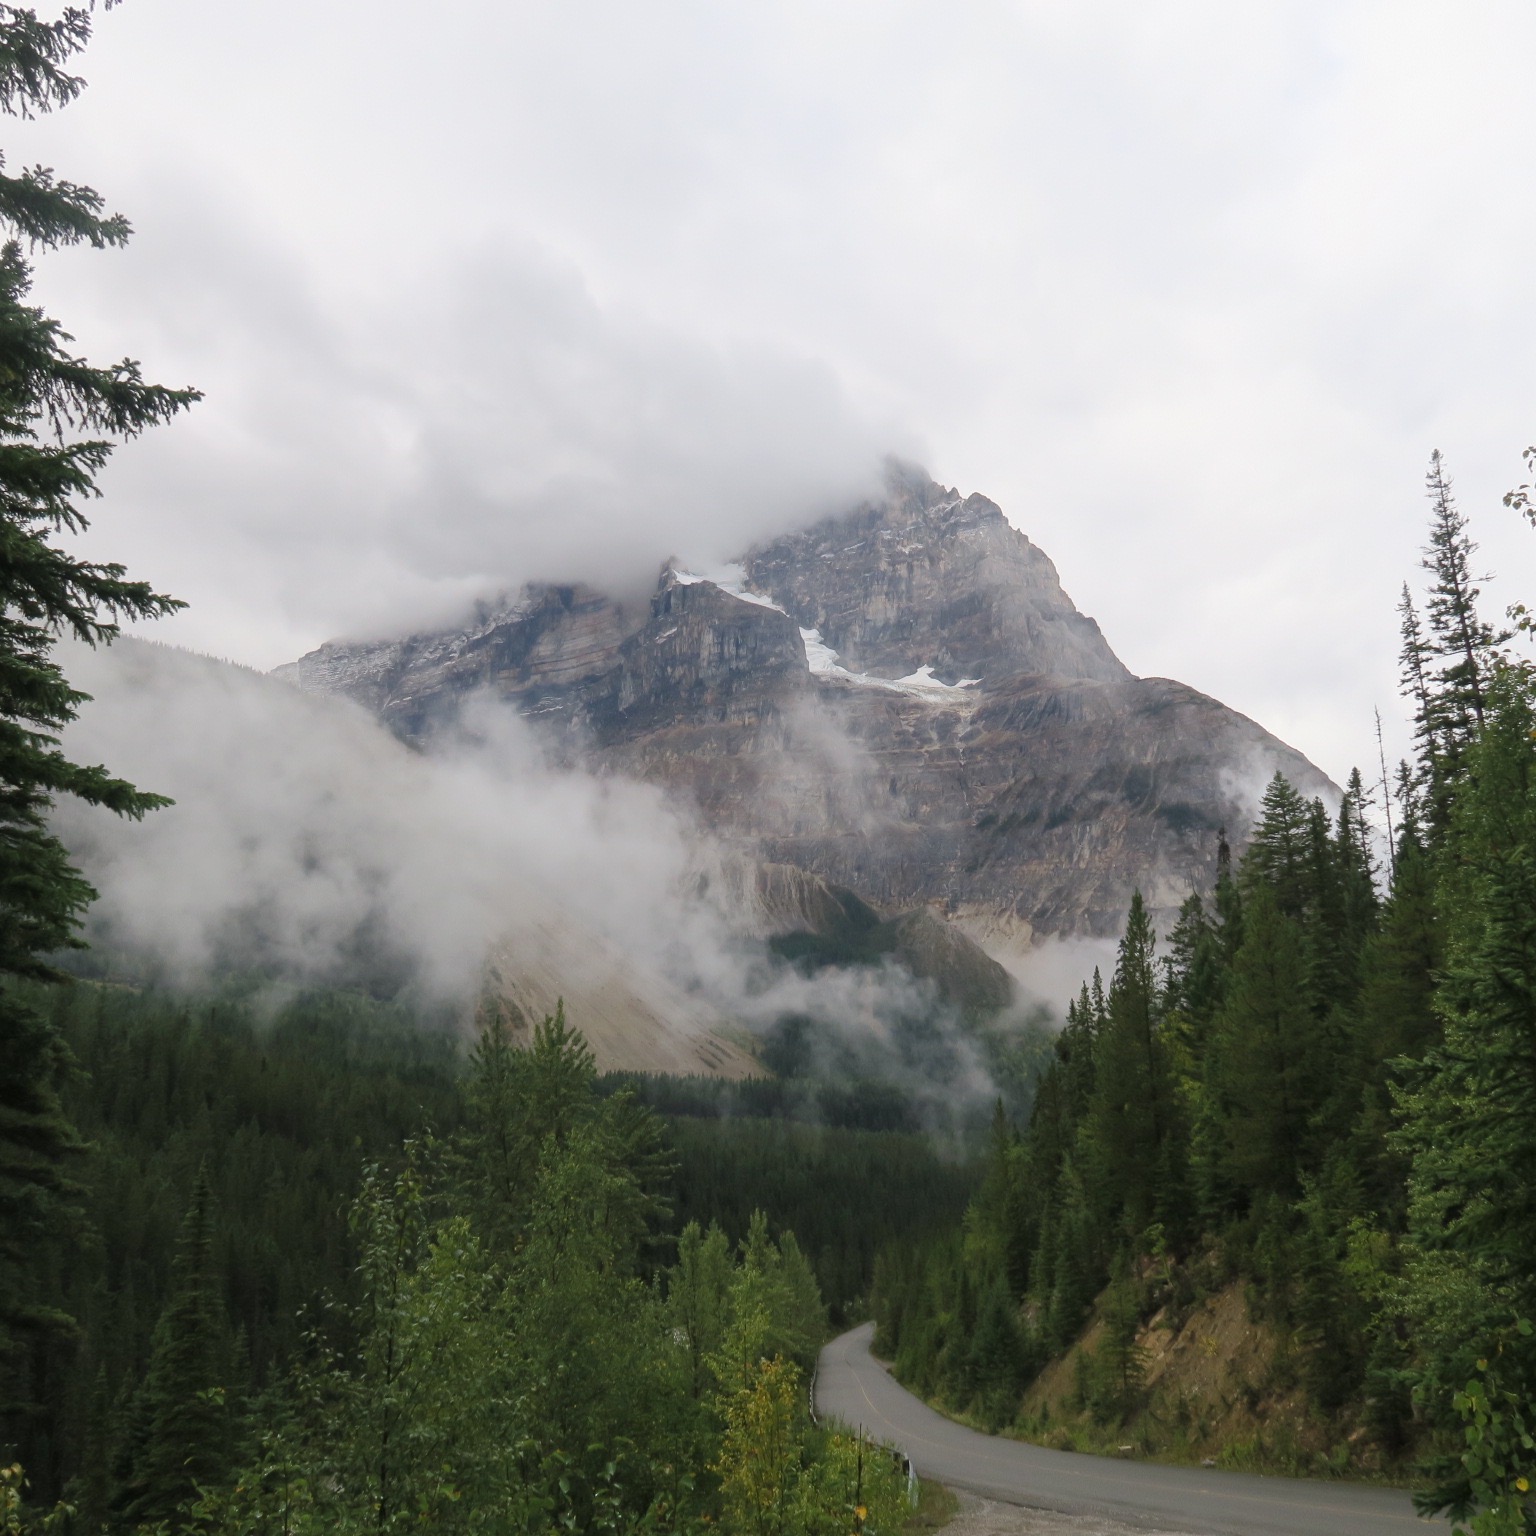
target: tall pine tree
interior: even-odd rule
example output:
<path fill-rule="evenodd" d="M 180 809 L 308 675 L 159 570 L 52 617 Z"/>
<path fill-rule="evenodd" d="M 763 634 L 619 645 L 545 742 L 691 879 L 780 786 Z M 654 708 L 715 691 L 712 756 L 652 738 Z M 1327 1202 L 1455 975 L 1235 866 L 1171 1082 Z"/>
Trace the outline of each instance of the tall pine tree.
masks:
<path fill-rule="evenodd" d="M 0 250 L 0 1410 L 23 1408 L 36 1397 L 31 1380 L 46 1335 L 68 1331 L 68 1322 L 47 1293 L 49 1254 L 67 1228 L 74 1189 L 67 1167 L 81 1145 L 60 1107 L 58 1087 L 66 1059 L 48 1021 L 24 1001 L 14 982 L 57 976 L 49 956 L 74 944 L 81 913 L 95 895 L 47 824 L 48 808 L 63 793 L 135 818 L 163 802 L 98 767 L 74 763 L 59 748 L 59 734 L 85 697 L 71 686 L 53 653 L 64 633 L 93 646 L 113 639 L 119 619 L 161 616 L 180 605 L 125 576 L 122 566 L 87 559 L 76 551 L 88 524 L 83 508 L 116 441 L 164 421 L 197 398 L 194 392 L 149 385 L 131 360 L 97 368 L 74 354 L 60 324 L 29 301 L 33 272 L 26 252 L 72 245 L 121 246 L 131 231 L 121 215 L 106 215 L 98 194 L 34 166 L 15 175 L 0 169 L 0 219 L 9 234 Z M 91 36 L 90 12 L 70 7 L 56 21 L 40 21 L 31 10 L 0 9 L 0 110 L 28 118 L 69 104 L 85 83 L 66 67 Z"/>
<path fill-rule="evenodd" d="M 1481 593 L 1471 560 L 1478 546 L 1471 540 L 1438 451 L 1433 452 L 1425 483 L 1431 504 L 1430 536 L 1420 563 L 1431 578 L 1421 627 L 1405 587 L 1403 602 L 1402 690 L 1415 704 L 1415 733 L 1419 749 L 1418 782 L 1426 798 L 1431 829 L 1438 834 L 1447 825 L 1458 786 L 1465 774 L 1467 753 L 1484 723 L 1488 687 L 1510 633 L 1484 622 L 1476 607 Z"/>
<path fill-rule="evenodd" d="M 233 1448 L 232 1408 L 227 1399 L 231 1350 L 217 1252 L 212 1194 L 205 1168 L 199 1172 L 175 1254 L 171 1296 L 156 1328 L 150 1367 L 134 1410 L 129 1453 L 131 1460 L 123 1496 L 124 1516 L 132 1525 L 181 1527 L 198 1492 L 217 1487 L 230 1467 Z"/>
<path fill-rule="evenodd" d="M 1140 891 L 1134 893 L 1107 1002 L 1107 1019 L 1098 1041 L 1089 1132 L 1103 1217 L 1120 1220 L 1133 1242 L 1155 1221 L 1167 1221 L 1182 1209 L 1182 1161 L 1172 1074 L 1160 1028 L 1160 999 L 1154 960 L 1155 937 Z"/>
<path fill-rule="evenodd" d="M 1400 1150 L 1411 1158 L 1410 1199 L 1411 1260 L 1406 1309 L 1417 1345 L 1415 1373 L 1422 1400 L 1448 1424 L 1451 1399 L 1473 1375 L 1478 1361 L 1495 1358 L 1502 1386 L 1527 1405 L 1536 1401 L 1536 1341 L 1518 1325 L 1536 1323 L 1536 745 L 1536 714 L 1526 681 L 1510 670 L 1492 680 L 1485 695 L 1485 735 L 1474 744 L 1442 858 L 1440 902 L 1447 926 L 1443 972 L 1435 997 L 1445 1034 L 1400 1092 Z M 1465 1508 L 1479 1467 L 1452 1457 L 1444 1466 L 1439 1501 Z M 1536 1473 L 1536 1458 L 1518 1448 L 1486 1445 L 1481 1454 L 1522 1457 L 1527 1473 Z"/>
<path fill-rule="evenodd" d="M 1222 1148 L 1229 1178 L 1250 1201 L 1263 1193 L 1294 1200 L 1311 1138 L 1311 1119 L 1329 1086 L 1321 1029 L 1306 999 L 1304 950 L 1299 925 L 1284 913 L 1268 884 L 1258 883 L 1245 905 L 1245 938 L 1236 958 L 1228 1000 L 1216 1024 L 1206 1065 L 1208 1098 L 1223 1127 Z"/>
<path fill-rule="evenodd" d="M 1432 578 L 1426 608 L 1431 653 L 1440 659 L 1440 686 L 1449 742 L 1458 752 L 1484 726 L 1488 683 L 1500 649 L 1510 635 L 1484 622 L 1478 614 L 1479 580 L 1471 566 L 1476 547 L 1467 532 L 1467 520 L 1456 506 L 1438 449 L 1432 455 L 1426 483 L 1431 505 L 1430 540 L 1421 563 Z"/>

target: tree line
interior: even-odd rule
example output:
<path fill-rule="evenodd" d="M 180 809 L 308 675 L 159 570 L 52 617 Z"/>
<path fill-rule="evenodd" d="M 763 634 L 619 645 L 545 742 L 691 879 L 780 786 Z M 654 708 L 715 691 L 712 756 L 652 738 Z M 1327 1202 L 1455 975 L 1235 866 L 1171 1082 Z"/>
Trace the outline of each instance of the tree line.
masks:
<path fill-rule="evenodd" d="M 67 1216 L 39 1232 L 17 1281 L 56 1310 L 52 1327 L 7 1333 L 0 1355 L 0 1440 L 26 1469 L 33 1504 L 74 1501 L 82 1529 L 122 1528 L 122 1491 L 139 1478 L 146 1392 L 160 1333 L 175 1333 L 178 1232 L 195 1208 L 217 1342 L 221 1390 L 232 1405 L 258 1403 L 319 1340 L 343 1355 L 358 1343 L 348 1320 L 362 1299 L 362 1241 L 348 1213 L 373 1170 L 395 1170 L 407 1144 L 457 1147 L 476 1114 L 478 1065 L 466 1061 L 455 1033 L 428 1028 L 410 1009 L 349 993 L 301 994 L 273 1011 L 249 985 L 210 996 L 182 996 L 88 983 L 31 987 L 25 996 L 68 1056 L 57 1109 L 83 1147 L 61 1166 L 77 1190 Z M 868 1293 L 876 1251 L 896 1232 L 941 1230 L 975 1188 L 972 1167 L 943 1161 L 920 1136 L 847 1130 L 758 1117 L 660 1117 L 641 1101 L 633 1079 L 575 1075 L 570 1097 L 648 1129 L 629 1165 L 650 1193 L 633 1273 L 665 1299 L 691 1229 L 730 1254 L 763 1222 L 767 1232 L 804 1234 L 796 1248 L 836 1319 L 854 1315 Z M 540 1120 L 533 1115 L 516 1154 L 535 1164 Z M 673 1110 L 682 1106 L 666 1083 L 651 1088 Z"/>
<path fill-rule="evenodd" d="M 691 1223 L 679 1237 L 676 1261 L 648 1281 L 647 1256 L 663 1219 L 668 1155 L 660 1121 L 626 1094 L 600 1095 L 590 1050 L 559 1016 L 543 1021 L 528 1050 L 513 1049 L 499 1018 L 482 1033 L 466 1084 L 463 1124 L 451 1137 L 413 1137 L 390 1162 L 368 1160 L 346 1218 L 355 1256 L 355 1286 L 309 1315 L 295 1354 L 259 1393 L 238 1393 L 241 1342 L 228 1327 L 210 1178 L 200 1165 L 174 1250 L 168 1295 L 114 1452 L 85 1461 L 65 1523 L 92 1531 L 599 1531 L 845 1531 L 862 1504 L 872 1529 L 895 1530 L 905 1510 L 905 1486 L 894 1465 L 810 1424 L 802 1381 L 825 1333 L 826 1313 L 810 1265 L 789 1232 L 774 1239 L 759 1212 L 741 1244 Z"/>
<path fill-rule="evenodd" d="M 1532 1523 L 1531 1405 L 1536 1396 L 1536 868 L 1536 671 L 1509 651 L 1510 632 L 1480 618 L 1471 539 L 1437 453 L 1429 466 L 1428 594 L 1421 607 L 1405 586 L 1401 612 L 1403 689 L 1414 710 L 1414 752 L 1389 788 L 1352 773 L 1335 815 L 1276 775 L 1240 861 L 1221 840 L 1214 888 L 1190 895 L 1160 950 L 1140 894 L 1133 899 L 1108 985 L 1097 972 L 1074 1000 L 1025 1126 L 997 1117 L 984 1180 L 959 1230 L 919 1251 L 888 1249 L 876 1273 L 879 1341 L 908 1383 L 1002 1425 L 1015 1414 L 1023 1387 L 1078 1337 L 1097 1302 L 1105 1339 L 1083 1394 L 1105 1422 L 1121 1421 L 1142 1403 L 1137 1326 L 1158 1307 L 1187 1305 L 1195 1260 L 1250 1283 L 1251 1305 L 1291 1338 L 1315 1408 L 1366 1424 L 1391 1455 L 1417 1447 L 1435 1484 L 1425 1504 L 1471 1518 L 1479 1531 L 1525 1531 Z M 1388 819 L 1382 868 L 1372 812 Z M 1528 487 L 1508 499 L 1531 516 Z"/>
<path fill-rule="evenodd" d="M 96 192 L 45 167 L 0 170 L 0 756 L 0 1531 L 230 1531 L 368 1528 L 819 1531 L 893 1527 L 900 1488 L 891 1465 L 808 1425 L 802 1376 L 827 1324 L 817 1264 L 843 1307 L 867 1286 L 873 1242 L 865 1211 L 926 1213 L 966 1192 L 912 1137 L 887 1133 L 875 1158 L 860 1139 L 870 1106 L 857 1106 L 841 1138 L 720 1125 L 669 1142 L 663 1121 L 630 1091 L 597 1082 L 590 1053 L 558 1016 L 520 1053 L 492 1023 L 469 1064 L 407 1014 L 357 997 L 303 997 L 263 1020 L 252 1002 L 70 984 L 63 965 L 94 894 L 48 822 L 60 794 L 133 818 L 165 806 L 164 798 L 68 756 L 60 739 L 84 700 L 59 663 L 59 637 L 110 644 L 121 622 L 170 614 L 182 604 L 80 550 L 98 477 L 116 445 L 194 405 L 198 391 L 150 384 L 133 360 L 97 367 L 75 353 L 72 337 L 31 298 L 33 258 L 59 246 L 120 247 L 132 231 Z M 89 3 L 44 20 L 25 7 L 0 6 L 0 111 L 31 118 L 70 104 L 85 85 L 73 65 L 92 34 Z M 851 1167 L 884 1175 L 846 1222 L 815 1221 L 821 1250 L 808 1256 L 783 1221 L 831 1204 Z M 765 1198 L 724 1211 L 703 1170 L 733 1162 Z M 673 1235 L 673 1201 L 693 1216 Z"/>

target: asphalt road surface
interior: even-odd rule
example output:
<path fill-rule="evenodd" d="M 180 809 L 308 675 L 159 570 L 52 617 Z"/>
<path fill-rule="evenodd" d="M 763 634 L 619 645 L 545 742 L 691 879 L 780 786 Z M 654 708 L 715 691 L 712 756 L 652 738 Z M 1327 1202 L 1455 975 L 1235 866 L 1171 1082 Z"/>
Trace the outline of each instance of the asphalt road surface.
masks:
<path fill-rule="evenodd" d="M 1206 1536 L 1405 1536 L 1449 1529 L 1447 1523 L 1417 1518 L 1407 1493 L 1382 1488 L 1158 1465 L 1055 1451 L 976 1432 L 944 1418 L 901 1387 L 868 1351 L 874 1325 L 868 1323 L 828 1343 L 821 1355 L 815 1391 L 817 1412 L 904 1450 L 922 1476 L 993 1499 L 1080 1516 L 1094 1516 L 1146 1529 Z"/>

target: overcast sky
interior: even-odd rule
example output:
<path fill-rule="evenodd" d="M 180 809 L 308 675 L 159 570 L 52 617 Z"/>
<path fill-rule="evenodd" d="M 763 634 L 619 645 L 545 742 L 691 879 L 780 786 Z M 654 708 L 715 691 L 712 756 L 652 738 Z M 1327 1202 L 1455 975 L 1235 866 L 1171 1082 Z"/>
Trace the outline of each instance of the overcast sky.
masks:
<path fill-rule="evenodd" d="M 422 621 L 495 582 L 540 574 L 636 580 L 670 551 L 701 559 L 860 494 L 884 448 L 919 458 L 943 482 L 986 492 L 1055 559 L 1067 589 L 1135 672 L 1179 677 L 1260 719 L 1336 776 L 1372 753 L 1371 707 L 1395 718 L 1395 596 L 1423 538 L 1422 474 L 1431 448 L 1443 449 L 1492 570 L 1491 605 L 1536 595 L 1536 536 L 1499 505 L 1536 433 L 1536 137 L 1529 117 L 1536 11 L 1527 0 L 1302 0 L 752 3 L 609 0 L 352 0 L 132 0 L 99 18 L 82 101 L 53 119 L 6 126 L 11 165 L 39 160 L 101 189 L 139 231 L 129 252 L 44 257 L 38 289 L 93 356 L 138 355 L 155 377 L 208 391 L 194 415 L 119 455 L 91 545 L 193 604 L 159 636 L 267 667 L 335 635 Z"/>

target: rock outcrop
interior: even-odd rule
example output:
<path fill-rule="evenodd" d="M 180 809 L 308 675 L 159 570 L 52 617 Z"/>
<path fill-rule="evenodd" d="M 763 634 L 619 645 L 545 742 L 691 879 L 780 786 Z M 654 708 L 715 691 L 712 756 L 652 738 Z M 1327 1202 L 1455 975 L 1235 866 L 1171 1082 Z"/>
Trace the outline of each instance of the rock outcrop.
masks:
<path fill-rule="evenodd" d="M 797 866 L 775 863 L 758 864 L 749 889 L 739 874 L 732 884 L 747 897 L 732 904 L 747 916 L 743 928 L 770 938 L 778 952 L 814 967 L 825 964 L 870 963 L 889 957 L 918 980 L 932 982 L 936 997 L 972 1020 L 996 1015 L 1017 1000 L 1009 972 L 962 930 L 928 905 L 885 918 L 852 890 L 836 886 Z"/>
<path fill-rule="evenodd" d="M 1068 681 L 1126 682 L 1131 678 L 1092 619 L 1080 613 L 1065 594 L 1050 558 L 1007 522 L 999 506 L 977 493 L 964 498 L 916 472 L 897 469 L 890 475 L 888 500 L 754 549 L 744 560 L 745 580 L 811 629 L 855 673 L 901 678 L 926 665 L 944 683 L 1032 674 Z"/>
<path fill-rule="evenodd" d="M 888 499 L 747 552 L 738 565 L 704 578 L 667 564 L 648 604 L 624 604 L 577 585 L 534 587 L 458 630 L 378 644 L 328 645 L 283 670 L 303 687 L 346 694 L 374 709 L 403 737 L 421 740 L 471 692 L 485 688 L 540 724 L 567 760 L 660 783 L 696 806 L 705 823 L 749 858 L 813 873 L 824 885 L 851 889 L 891 918 L 920 910 L 957 922 L 996 953 L 1051 935 L 1114 935 L 1138 886 L 1164 925 L 1191 886 L 1211 880 L 1218 827 L 1241 839 L 1264 783 L 1278 768 L 1308 794 L 1333 792 L 1323 773 L 1251 720 L 1175 681 L 1130 676 L 1093 622 L 1073 607 L 1050 560 L 982 496 L 962 497 L 912 470 L 894 473 Z"/>
<path fill-rule="evenodd" d="M 563 1003 L 569 1017 L 578 1024 L 601 1072 L 635 1071 L 741 1079 L 761 1073 L 747 1036 L 694 997 L 687 995 L 654 967 L 648 967 L 582 927 L 567 913 L 551 913 L 548 922 L 496 947 L 487 958 L 482 984 L 481 1009 L 501 1011 L 514 1044 L 527 1044 L 539 1022 Z"/>

